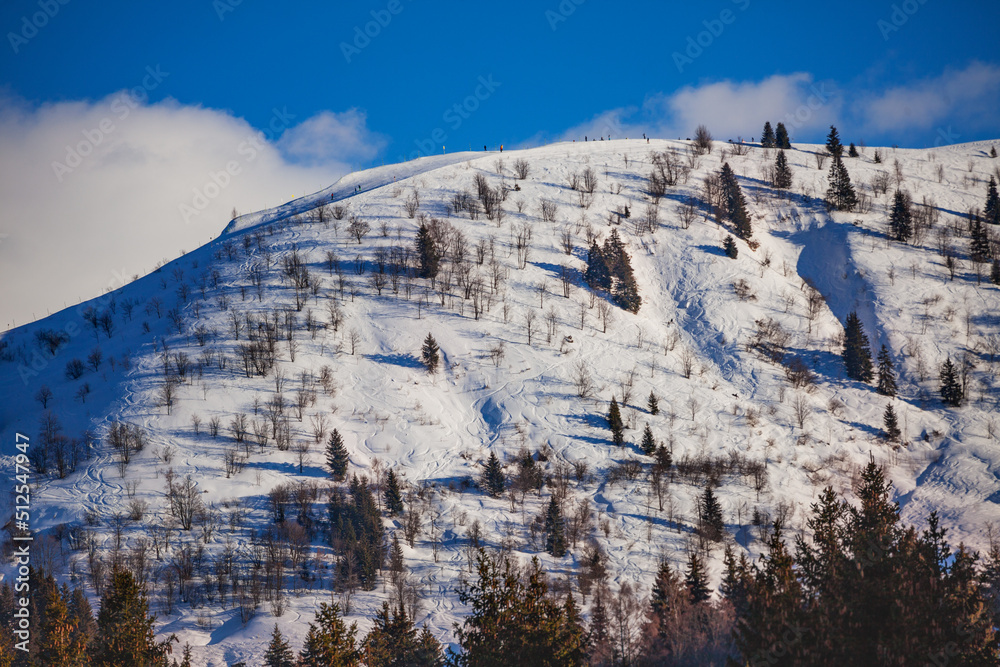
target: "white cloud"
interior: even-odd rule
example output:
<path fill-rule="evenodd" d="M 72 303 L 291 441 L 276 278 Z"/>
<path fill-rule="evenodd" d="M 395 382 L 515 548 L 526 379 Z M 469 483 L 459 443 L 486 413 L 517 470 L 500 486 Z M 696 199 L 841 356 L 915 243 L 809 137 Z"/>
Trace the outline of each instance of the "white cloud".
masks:
<path fill-rule="evenodd" d="M 788 75 L 775 75 L 758 82 L 738 82 L 726 81 L 685 87 L 672 94 L 654 99 L 646 106 L 661 110 L 664 118 L 660 126 L 667 136 L 692 136 L 698 124 L 705 124 L 717 139 L 736 139 L 739 135 L 747 139 L 758 136 L 765 121 L 784 122 L 794 140 L 796 133 L 811 134 L 818 130 L 823 130 L 836 120 L 840 105 L 840 96 L 826 83 L 816 84 L 810 74 L 801 72 Z"/>
<path fill-rule="evenodd" d="M 564 133 L 563 139 L 582 139 L 584 135 L 639 136 L 643 133 L 666 138 L 691 137 L 699 124 L 705 124 L 717 140 L 735 139 L 740 136 L 747 139 L 758 136 L 765 121 L 784 122 L 794 141 L 796 133 L 813 135 L 836 122 L 842 103 L 839 93 L 828 82 L 816 83 L 810 74 L 801 72 L 788 75 L 775 75 L 757 82 L 734 82 L 729 80 L 684 87 L 670 94 L 659 93 L 648 98 L 641 109 L 621 108 L 606 111 Z"/>
<path fill-rule="evenodd" d="M 151 270 L 158 260 L 195 248 L 217 236 L 228 221 L 233 207 L 242 213 L 275 205 L 329 185 L 349 170 L 350 163 L 371 158 L 385 142 L 366 130 L 364 113 L 353 110 L 340 114 L 323 113 L 294 127 L 294 115 L 277 108 L 264 135 L 244 121 L 224 112 L 167 101 L 151 105 L 141 104 L 123 92 L 96 101 L 56 103 L 35 108 L 0 93 L 0 312 L 0 329 L 37 318 L 120 285 L 125 277 Z M 286 133 L 276 143 L 268 140 Z"/>
<path fill-rule="evenodd" d="M 974 62 L 962 70 L 947 70 L 936 77 L 889 89 L 882 93 L 865 96 L 855 105 L 854 114 L 864 126 L 874 131 L 928 130 L 940 123 L 959 123 L 975 129 L 988 129 L 1000 126 L 1000 66 Z"/>
<path fill-rule="evenodd" d="M 365 113 L 354 108 L 341 113 L 323 111 L 285 132 L 277 143 L 278 148 L 293 161 L 311 165 L 335 162 L 365 162 L 374 158 L 388 143 L 385 138 L 368 130 Z"/>

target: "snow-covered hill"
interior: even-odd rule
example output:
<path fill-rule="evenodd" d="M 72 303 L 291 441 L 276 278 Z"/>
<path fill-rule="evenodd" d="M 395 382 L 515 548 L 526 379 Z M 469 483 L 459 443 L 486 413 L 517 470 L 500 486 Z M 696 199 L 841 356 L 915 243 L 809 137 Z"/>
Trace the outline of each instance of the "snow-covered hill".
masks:
<path fill-rule="evenodd" d="M 107 296 L 4 334 L 0 369 L 0 438 L 11 455 L 17 431 L 38 439 L 43 385 L 65 436 L 89 440 L 91 456 L 63 479 L 39 478 L 32 527 L 72 542 L 64 523 L 94 531 L 96 556 L 110 557 L 118 531 L 124 549 L 146 538 L 164 541 L 166 471 L 195 480 L 214 530 L 175 530 L 153 553 L 151 587 L 162 633 L 175 632 L 210 666 L 240 660 L 255 665 L 276 618 L 266 602 L 246 625 L 231 600 L 224 606 L 200 593 L 166 610 L 167 570 L 184 544 L 205 549 L 192 581 L 203 584 L 225 551 L 244 558 L 252 533 L 271 525 L 268 493 L 279 484 L 307 480 L 329 485 L 319 431 L 339 430 L 351 453 L 351 470 L 371 477 L 390 468 L 401 474 L 424 521 L 412 547 L 402 540 L 407 566 L 419 597 L 417 620 L 446 642 L 465 612 L 454 590 L 467 565 L 468 538 L 478 525 L 486 544 L 540 558 L 552 575 L 573 584 L 589 538 L 606 551 L 613 582 L 630 581 L 647 593 L 659 558 L 681 562 L 691 545 L 703 476 L 678 474 L 657 499 L 638 445 L 645 424 L 672 450 L 674 462 L 713 459 L 762 463 L 767 479 L 724 472 L 718 480 L 730 541 L 756 556 L 760 543 L 751 519 L 755 512 L 787 516 L 787 525 L 801 531 L 808 505 L 826 485 L 849 491 L 855 471 L 872 455 L 888 466 L 906 521 L 920 525 L 936 509 L 953 539 L 981 548 L 1000 507 L 1000 425 L 996 362 L 1000 354 L 1000 291 L 968 260 L 967 210 L 984 205 L 987 178 L 999 168 L 987 142 L 923 150 L 872 149 L 845 161 L 855 186 L 869 199 L 869 212 L 830 213 L 823 204 L 829 162 L 817 168 L 819 146 L 799 145 L 787 153 L 795 177 L 790 196 L 770 187 L 764 173 L 776 154 L 756 147 L 739 156 L 719 141 L 709 155 L 692 155 L 690 142 L 619 140 L 558 144 L 525 151 L 445 155 L 353 174 L 318 194 L 232 221 L 221 237 Z M 601 301 L 583 282 L 589 236 L 604 240 L 614 227 L 627 243 L 643 302 L 637 315 L 613 307 L 605 322 Z M 331 548 L 318 534 L 297 570 L 286 570 L 287 607 L 277 622 L 297 650 L 317 602 L 331 598 Z M 893 400 L 845 377 L 840 357 L 843 321 L 856 309 L 876 352 L 885 344 L 898 371 L 900 394 Z M 752 215 L 756 250 L 740 241 L 733 261 L 721 251 L 728 230 L 709 215 L 703 201 L 704 179 L 726 159 L 737 174 Z M 465 260 L 445 263 L 451 286 L 378 269 L 411 250 L 422 217 L 440 220 Z M 492 499 L 474 486 L 491 450 L 514 472 L 521 449 L 533 454 L 551 482 L 522 499 Z M 564 513 L 591 517 L 566 558 L 548 556 L 531 529 L 553 492 L 564 494 Z M 931 216 L 933 226 L 910 246 L 887 240 L 887 211 L 897 181 Z M 246 372 L 240 353 L 248 317 L 277 323 L 277 365 L 265 377 Z M 787 334 L 787 360 L 802 360 L 815 381 L 794 388 L 782 367 L 751 348 L 750 341 L 768 318 Z M 643 230 L 653 155 L 669 151 L 690 174 L 665 191 L 652 232 Z M 481 175 L 492 188 L 509 187 L 500 221 L 454 211 L 454 200 Z M 944 408 L 937 394 L 940 364 L 964 358 L 970 361 L 968 401 L 960 408 Z M 150 440 L 121 473 L 106 434 L 116 420 L 140 425 Z M 626 448 L 613 447 L 605 420 L 609 398 L 625 394 Z M 258 444 L 280 392 L 291 437 L 287 452 L 277 449 L 273 432 Z M 381 585 L 351 599 L 351 615 L 362 626 L 390 592 Z M 419 362 L 420 345 L 429 332 L 441 346 L 443 369 L 430 376 Z M 902 445 L 881 439 L 882 415 L 890 400 L 899 416 Z M 89 583 L 88 551 L 66 549 L 67 573 Z M 297 291 L 284 270 L 293 254 L 302 261 L 310 285 Z M 571 175 L 590 168 L 597 179 L 592 197 L 570 187 Z M 237 414 L 247 415 L 247 445 L 237 444 L 229 425 Z M 172 376 L 183 375 L 169 407 L 164 404 L 165 360 Z M 250 453 L 241 471 L 226 470 L 226 451 Z M 952 247 L 959 261 L 953 278 L 944 264 L 943 247 Z M 385 526 L 403 538 L 404 519 L 385 517 Z M 371 229 L 359 238 L 349 233 L 351 218 Z M 83 374 L 68 380 L 67 363 L 80 359 Z M 694 221 L 682 223 L 689 198 L 696 199 Z M 514 178 L 517 160 L 529 163 L 527 179 Z M 659 415 L 645 408 L 650 392 L 659 397 Z M 717 548 L 710 564 L 717 583 L 722 558 Z M 872 192 L 883 173 L 889 190 Z M 577 388 L 591 378 L 589 397 Z M 313 513 L 322 518 L 325 495 Z"/>

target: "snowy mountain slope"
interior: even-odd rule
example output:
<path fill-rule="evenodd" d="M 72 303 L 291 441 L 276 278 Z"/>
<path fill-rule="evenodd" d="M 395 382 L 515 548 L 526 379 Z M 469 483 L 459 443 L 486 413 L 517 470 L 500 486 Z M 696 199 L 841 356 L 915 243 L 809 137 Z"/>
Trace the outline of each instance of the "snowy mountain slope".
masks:
<path fill-rule="evenodd" d="M 593 514 L 590 533 L 607 553 L 613 580 L 648 588 L 659 557 L 681 561 L 691 541 L 703 481 L 677 476 L 661 509 L 645 473 L 632 478 L 623 462 L 648 462 L 637 447 L 645 423 L 672 449 L 675 462 L 700 456 L 743 457 L 765 463 L 769 482 L 758 492 L 745 476 L 723 475 L 720 488 L 730 540 L 756 555 L 759 545 L 749 519 L 754 510 L 788 514 L 792 529 L 803 529 L 806 507 L 826 483 L 844 491 L 869 454 L 886 463 L 908 521 L 920 524 L 934 508 L 958 540 L 982 548 L 984 523 L 995 520 L 1000 494 L 995 351 L 1000 341 L 1000 290 L 974 276 L 964 238 L 950 238 L 963 263 L 952 280 L 936 248 L 938 229 L 964 229 L 964 211 L 984 204 L 986 179 L 997 167 L 980 144 L 925 150 L 882 149 L 884 163 L 872 163 L 873 148 L 846 162 L 854 184 L 873 198 L 871 213 L 829 213 L 822 203 L 828 169 L 815 166 L 818 146 L 800 145 L 787 153 L 796 181 L 790 199 L 769 188 L 762 174 L 774 151 L 727 156 L 748 198 L 758 249 L 740 243 L 736 261 L 720 251 L 726 231 L 702 207 L 688 229 L 679 220 L 685 198 L 701 195 L 704 176 L 721 168 L 724 143 L 697 159 L 689 178 L 666 191 L 657 230 L 639 234 L 651 151 L 675 151 L 686 162 L 688 141 L 620 141 L 560 144 L 519 152 L 441 156 L 355 174 L 313 196 L 231 222 L 223 237 L 92 304 L 112 316 L 111 333 L 86 322 L 85 304 L 7 333 L 0 391 L 0 437 L 12 444 L 15 431 L 36 435 L 43 410 L 35 395 L 44 384 L 55 394 L 48 405 L 71 438 L 92 430 L 95 455 L 64 479 L 40 479 L 33 528 L 52 531 L 60 524 L 94 522 L 99 554 L 112 552 L 114 514 L 128 515 L 135 500 L 149 503 L 143 517 L 120 527 L 128 546 L 167 523 L 164 474 L 191 475 L 221 521 L 212 534 L 181 530 L 153 568 L 165 568 L 182 544 L 201 545 L 213 560 L 231 544 L 243 548 L 271 519 L 267 493 L 281 482 L 306 479 L 327 483 L 323 454 L 312 433 L 321 415 L 346 438 L 353 471 L 369 475 L 392 466 L 420 496 L 424 529 L 404 556 L 422 595 L 418 619 L 445 641 L 464 613 L 454 589 L 467 564 L 467 536 L 477 520 L 487 544 L 538 556 L 555 577 L 575 580 L 585 540 L 559 560 L 546 554 L 530 529 L 558 482 L 520 500 L 490 498 L 473 486 L 491 449 L 513 474 L 519 449 L 543 454 L 546 474 L 565 478 L 566 512 L 585 502 Z M 379 248 L 412 247 L 418 222 L 404 210 L 416 190 L 420 214 L 446 221 L 465 236 L 470 278 L 483 278 L 482 313 L 458 286 L 446 292 L 422 279 L 375 287 Z M 245 626 L 234 606 L 177 604 L 167 613 L 163 574 L 152 586 L 162 627 L 195 646 L 205 665 L 255 659 L 275 620 L 266 602 Z M 875 351 L 885 343 L 899 371 L 902 447 L 884 443 L 879 435 L 887 399 L 844 377 L 839 340 L 847 313 L 858 310 Z M 605 239 L 614 226 L 626 242 L 644 303 L 636 315 L 614 308 L 606 327 L 582 278 L 589 232 Z M 246 377 L 233 333 L 233 313 L 286 316 L 294 317 L 293 345 L 278 342 L 277 375 Z M 893 193 L 874 196 L 868 184 L 881 172 L 895 176 L 893 160 L 915 201 L 932 200 L 939 219 L 921 242 L 905 246 L 886 240 L 886 208 Z M 312 581 L 293 583 L 280 623 L 298 649 L 316 603 L 329 597 L 331 549 L 319 535 L 309 545 Z M 276 392 L 285 398 L 292 442 L 313 443 L 308 451 L 278 451 L 272 434 L 265 446 L 236 444 L 228 425 L 239 412 L 261 424 Z M 791 388 L 783 369 L 747 347 L 759 321 L 769 317 L 789 334 L 788 354 L 805 362 L 817 379 L 811 387 Z M 475 175 L 511 187 L 502 223 L 448 210 L 457 192 L 474 191 Z M 948 410 L 937 399 L 937 370 L 944 359 L 968 351 L 973 358 L 971 401 Z M 150 438 L 122 475 L 104 438 L 115 419 L 143 426 Z M 297 252 L 319 286 L 296 311 L 295 289 L 282 275 L 282 262 Z M 309 210 L 334 199 L 372 228 L 359 242 L 346 232 L 347 220 L 316 222 Z M 620 400 L 631 376 L 631 395 L 623 411 L 628 447 L 613 447 L 603 419 L 612 393 Z M 169 411 L 163 403 L 165 345 L 176 373 L 176 354 L 187 354 L 188 366 Z M 361 626 L 388 594 L 382 588 L 354 594 L 351 613 Z M 430 332 L 442 347 L 443 369 L 430 377 L 419 363 L 420 344 Z M 598 185 L 588 208 L 568 181 L 590 166 Z M 77 379 L 66 379 L 67 361 L 86 358 L 98 346 L 104 359 Z M 42 354 L 36 332 L 65 331 L 69 340 L 53 356 Z M 250 450 L 244 470 L 226 475 L 225 452 Z M 530 255 L 520 269 L 516 236 L 531 228 Z M 582 370 L 596 385 L 591 398 L 579 398 L 575 380 Z M 88 580 L 87 552 L 71 552 L 81 582 Z M 807 281 L 824 296 L 810 319 Z M 517 158 L 531 164 L 527 180 L 512 178 Z M 343 267 L 343 286 L 325 259 L 334 251 Z M 556 204 L 555 222 L 542 221 L 541 202 Z M 651 390 L 661 399 L 658 416 L 644 409 Z M 402 520 L 386 517 L 385 525 L 402 536 Z M 572 294 L 563 297 L 562 267 L 566 267 Z M 222 423 L 217 438 L 207 432 L 213 416 Z M 627 204 L 631 218 L 609 225 Z M 717 577 L 721 560 L 717 549 L 710 568 Z M 344 322 L 332 327 L 334 302 Z M 333 382 L 318 382 L 327 365 Z M 302 391 L 302 414 L 293 406 Z"/>

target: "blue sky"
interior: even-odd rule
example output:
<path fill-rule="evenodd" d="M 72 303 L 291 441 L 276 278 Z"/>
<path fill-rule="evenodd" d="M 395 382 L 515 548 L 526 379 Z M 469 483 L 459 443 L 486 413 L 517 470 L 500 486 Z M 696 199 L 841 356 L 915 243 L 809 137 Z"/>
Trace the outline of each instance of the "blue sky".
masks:
<path fill-rule="evenodd" d="M 57 101 L 92 100 L 141 84 L 147 66 L 158 66 L 170 75 L 148 95 L 152 104 L 166 99 L 225 111 L 265 130 L 277 109 L 286 109 L 295 125 L 324 111 L 340 114 L 355 108 L 362 116 L 372 150 L 328 151 L 356 164 L 396 159 L 439 142 L 454 150 L 502 143 L 513 146 L 555 139 L 598 118 L 612 117 L 626 130 L 689 135 L 693 118 L 670 110 L 671 95 L 723 82 L 757 87 L 774 76 L 799 77 L 771 94 L 772 106 L 758 104 L 750 89 L 746 109 L 725 109 L 732 121 L 716 120 L 716 135 L 758 135 L 767 110 L 774 118 L 794 113 L 809 97 L 810 86 L 822 82 L 832 94 L 819 111 L 792 134 L 801 141 L 819 140 L 827 119 L 838 123 L 844 138 L 915 147 L 932 145 L 945 135 L 957 142 L 994 137 L 1000 124 L 996 71 L 1000 58 L 995 29 L 1000 23 L 1000 2 L 905 2 L 781 3 L 752 0 L 683 3 L 582 1 L 478 3 L 432 3 L 419 0 L 269 3 L 252 0 L 200 0 L 196 2 L 93 2 L 49 0 L 51 16 L 33 37 L 26 25 L 47 3 L 19 1 L 3 3 L 0 19 L 6 38 L 0 53 L 0 70 L 7 93 L 34 105 Z M 863 114 L 888 89 L 919 92 L 978 65 L 985 67 L 972 82 L 981 84 L 982 110 L 963 99 L 903 123 L 878 123 Z M 323 160 L 322 150 L 291 158 Z M 481 87 L 481 78 L 496 85 Z"/>

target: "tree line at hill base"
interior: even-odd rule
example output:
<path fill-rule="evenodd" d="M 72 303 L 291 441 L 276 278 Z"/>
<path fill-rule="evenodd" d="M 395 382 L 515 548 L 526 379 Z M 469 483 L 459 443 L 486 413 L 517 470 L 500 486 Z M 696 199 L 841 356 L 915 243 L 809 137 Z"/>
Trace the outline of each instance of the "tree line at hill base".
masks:
<path fill-rule="evenodd" d="M 902 524 L 890 483 L 872 457 L 862 474 L 852 503 L 828 487 L 812 506 L 808 525 L 813 537 L 788 540 L 781 522 L 775 522 L 756 563 L 726 547 L 719 595 L 713 598 L 702 557 L 693 551 L 683 572 L 664 562 L 659 567 L 649 598 L 642 603 L 627 582 L 614 593 L 599 573 L 583 593 L 590 596 L 588 624 L 574 595 L 547 577 L 537 558 L 522 568 L 509 554 L 478 550 L 474 562 L 475 580 L 463 581 L 457 593 L 472 611 L 455 630 L 459 651 L 444 651 L 426 627 L 419 632 L 405 611 L 384 603 L 369 634 L 359 640 L 356 624 L 346 625 L 338 605 L 321 603 L 298 655 L 275 626 L 264 657 L 267 667 L 370 666 L 500 666 L 788 665 L 805 666 L 1000 665 L 1000 543 L 993 543 L 984 558 L 961 545 L 953 551 L 934 512 L 923 532 Z M 52 575 L 32 570 L 30 605 L 32 636 L 27 654 L 17 650 L 16 592 L 8 581 L 0 589 L 0 667 L 19 665 L 54 667 L 185 667 L 191 664 L 191 647 L 176 648 L 176 636 L 157 641 L 144 589 L 126 567 L 114 567 L 107 579 L 96 618 L 82 590 L 57 585 Z"/>

